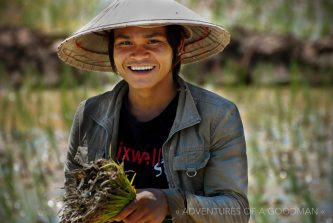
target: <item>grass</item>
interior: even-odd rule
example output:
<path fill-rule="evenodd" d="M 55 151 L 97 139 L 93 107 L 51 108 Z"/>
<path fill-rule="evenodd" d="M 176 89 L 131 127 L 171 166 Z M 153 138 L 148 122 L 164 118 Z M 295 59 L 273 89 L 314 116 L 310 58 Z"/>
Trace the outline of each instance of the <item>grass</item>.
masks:
<path fill-rule="evenodd" d="M 328 0 L 314 1 L 292 1 L 288 0 L 270 1 L 259 0 L 231 2 L 224 0 L 215 0 L 204 2 L 193 0 L 177 0 L 194 10 L 204 17 L 208 17 L 229 29 L 233 27 L 241 25 L 250 29 L 261 31 L 279 33 L 291 34 L 308 39 L 318 39 L 321 37 L 330 35 L 332 31 L 331 21 L 333 17 L 331 12 L 333 8 L 332 1 Z M 79 0 L 60 0 L 56 1 L 48 0 L 23 1 L 17 0 L 4 0 L 0 9 L 0 24 L 21 25 L 44 31 L 50 33 L 72 33 L 91 19 L 102 9 L 111 2 L 108 0 L 99 0 L 95 1 Z"/>
<path fill-rule="evenodd" d="M 236 26 L 242 26 L 254 30 L 268 32 L 291 34 L 306 39 L 317 39 L 324 36 L 328 36 L 332 30 L 330 23 L 332 19 L 332 12 L 333 6 L 332 1 L 327 0 L 317 1 L 295 1 L 285 0 L 273 1 L 257 0 L 232 2 L 224 0 L 215 0 L 207 2 L 203 2 L 194 0 L 180 0 L 178 1 L 188 6 L 202 15 L 210 18 L 229 29 Z"/>
<path fill-rule="evenodd" d="M 68 132 L 68 124 L 71 118 L 76 106 L 74 102 L 77 103 L 84 98 L 86 92 L 81 90 L 68 91 L 69 89 L 60 92 L 57 90 L 46 91 L 41 89 L 33 90 L 25 88 L 18 91 L 13 91 L 9 90 L 0 92 L 1 113 L 0 120 L 0 164 L 1 168 L 0 173 L 0 215 L 9 222 L 57 222 L 55 211 L 48 206 L 48 194 L 49 186 L 52 181 L 52 177 L 56 171 L 62 171 L 63 156 L 62 152 L 65 145 Z"/>
<path fill-rule="evenodd" d="M 243 113 L 248 144 L 250 171 L 250 186 L 249 191 L 251 204 L 257 211 L 252 217 L 252 222 L 322 222 L 330 215 L 318 214 L 290 215 L 290 216 L 257 214 L 259 209 L 276 208 L 296 208 L 318 209 L 320 214 L 320 207 L 329 207 L 332 200 L 324 195 L 332 193 L 332 184 L 330 180 L 332 172 L 331 164 L 332 154 L 332 115 L 333 103 L 329 100 L 332 90 L 328 88 L 312 88 L 306 85 L 298 86 L 254 89 L 244 88 L 240 97 L 236 97 L 231 89 L 226 89 L 221 92 L 234 98 Z"/>
<path fill-rule="evenodd" d="M 65 186 L 66 190 L 64 198 L 64 207 L 62 211 L 61 222 L 65 223 L 70 222 L 89 222 L 98 223 L 111 222 L 121 211 L 125 206 L 135 199 L 136 193 L 135 189 L 132 184 L 135 176 L 134 175 L 131 181 L 127 178 L 127 175 L 124 170 L 124 163 L 118 164 L 117 162 L 103 159 L 99 159 L 94 162 L 91 162 L 89 166 L 71 171 L 68 174 L 68 178 L 70 183 Z"/>

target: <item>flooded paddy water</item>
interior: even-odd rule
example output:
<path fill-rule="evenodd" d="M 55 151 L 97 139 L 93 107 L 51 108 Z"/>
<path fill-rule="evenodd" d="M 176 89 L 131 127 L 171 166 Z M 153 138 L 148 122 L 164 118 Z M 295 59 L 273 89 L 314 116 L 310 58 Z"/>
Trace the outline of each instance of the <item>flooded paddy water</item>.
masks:
<path fill-rule="evenodd" d="M 249 167 L 249 199 L 251 208 L 247 210 L 251 215 L 251 222 L 333 222 L 333 175 L 332 171 L 333 161 L 333 90 L 329 88 L 315 88 L 307 86 L 272 87 L 243 87 L 209 87 L 215 92 L 235 102 L 242 115 L 246 136 Z M 103 89 L 74 88 L 63 88 L 55 90 L 36 90 L 22 89 L 18 91 L 0 90 L 0 217 L 7 222 L 32 222 L 58 222 L 56 215 L 61 205 L 61 201 L 63 178 L 63 165 L 66 153 L 66 146 L 69 130 L 76 107 L 81 100 L 104 91 Z"/>

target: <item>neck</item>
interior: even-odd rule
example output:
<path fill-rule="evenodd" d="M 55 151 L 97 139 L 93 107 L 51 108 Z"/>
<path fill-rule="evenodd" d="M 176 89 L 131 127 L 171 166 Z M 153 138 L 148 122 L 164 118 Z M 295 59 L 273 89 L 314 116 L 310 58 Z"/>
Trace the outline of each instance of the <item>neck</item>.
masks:
<path fill-rule="evenodd" d="M 135 116 L 138 121 L 144 122 L 149 121 L 156 117 L 165 109 L 175 96 L 177 91 L 177 84 L 173 81 L 167 85 L 159 86 L 154 89 L 132 89 L 130 86 L 128 95 L 129 101 L 130 112 Z"/>

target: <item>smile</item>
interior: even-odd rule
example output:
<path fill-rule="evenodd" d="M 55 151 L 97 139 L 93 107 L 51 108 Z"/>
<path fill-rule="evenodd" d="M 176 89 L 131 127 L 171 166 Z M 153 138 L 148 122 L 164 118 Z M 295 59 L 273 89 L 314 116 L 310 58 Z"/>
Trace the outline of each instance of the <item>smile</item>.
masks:
<path fill-rule="evenodd" d="M 128 68 L 133 71 L 142 71 L 140 72 L 145 71 L 150 71 L 154 69 L 156 67 L 152 66 L 129 66 Z"/>

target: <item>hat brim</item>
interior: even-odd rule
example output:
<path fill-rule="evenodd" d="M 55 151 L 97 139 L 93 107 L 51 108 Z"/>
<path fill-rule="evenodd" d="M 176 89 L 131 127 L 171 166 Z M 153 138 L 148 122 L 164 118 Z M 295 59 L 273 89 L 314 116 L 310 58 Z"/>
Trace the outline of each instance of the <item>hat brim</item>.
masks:
<path fill-rule="evenodd" d="M 58 48 L 58 56 L 65 62 L 77 68 L 92 71 L 99 71 L 103 72 L 112 71 L 109 58 L 108 47 L 109 40 L 108 38 L 110 30 L 133 26 L 147 27 L 152 26 L 156 26 L 179 25 L 183 26 L 188 34 L 184 44 L 184 49 L 181 55 L 181 60 L 183 64 L 193 63 L 216 54 L 224 49 L 230 40 L 230 34 L 222 27 L 206 21 L 200 17 L 194 17 L 192 10 L 190 16 L 188 10 L 182 14 L 188 13 L 184 16 L 176 19 L 168 18 L 151 18 L 135 20 L 133 19 L 124 19 L 117 23 L 113 20 L 109 18 L 109 22 L 105 22 L 105 24 L 91 25 L 98 16 L 84 27 L 73 35 L 62 42 Z M 178 7 L 177 12 L 180 11 Z"/>

